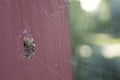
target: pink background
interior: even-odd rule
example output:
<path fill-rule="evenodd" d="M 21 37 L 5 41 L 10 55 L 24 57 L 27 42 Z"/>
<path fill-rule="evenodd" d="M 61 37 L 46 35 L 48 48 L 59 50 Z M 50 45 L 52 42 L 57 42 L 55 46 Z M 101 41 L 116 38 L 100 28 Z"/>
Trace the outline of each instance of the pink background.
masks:
<path fill-rule="evenodd" d="M 67 1 L 63 0 L 0 0 L 0 80 L 72 80 L 72 66 L 71 61 L 70 38 L 70 32 L 69 27 L 68 16 Z M 34 57 L 33 55 L 33 58 L 29 60 L 23 59 L 23 53 L 24 55 L 23 48 L 23 39 L 24 35 L 31 36 L 34 38 L 36 45 L 36 53 Z"/>

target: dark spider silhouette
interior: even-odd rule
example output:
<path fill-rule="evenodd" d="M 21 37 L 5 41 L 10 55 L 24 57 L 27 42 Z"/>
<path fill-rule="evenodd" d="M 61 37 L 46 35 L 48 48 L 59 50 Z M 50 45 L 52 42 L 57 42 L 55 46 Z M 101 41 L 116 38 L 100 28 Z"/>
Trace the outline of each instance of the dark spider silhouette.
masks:
<path fill-rule="evenodd" d="M 34 41 L 32 37 L 27 37 L 25 36 L 23 40 L 24 51 L 25 53 L 25 58 L 29 59 L 35 54 L 35 50 L 36 46 Z"/>

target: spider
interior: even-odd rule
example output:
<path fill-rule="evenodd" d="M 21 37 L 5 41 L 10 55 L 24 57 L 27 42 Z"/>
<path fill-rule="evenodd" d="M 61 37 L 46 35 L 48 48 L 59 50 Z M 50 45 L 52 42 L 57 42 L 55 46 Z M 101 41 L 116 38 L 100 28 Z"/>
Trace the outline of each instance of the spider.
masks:
<path fill-rule="evenodd" d="M 32 37 L 27 37 L 25 36 L 23 40 L 23 43 L 25 55 L 25 59 L 29 59 L 33 57 L 32 56 L 35 54 L 35 50 L 36 46 Z"/>

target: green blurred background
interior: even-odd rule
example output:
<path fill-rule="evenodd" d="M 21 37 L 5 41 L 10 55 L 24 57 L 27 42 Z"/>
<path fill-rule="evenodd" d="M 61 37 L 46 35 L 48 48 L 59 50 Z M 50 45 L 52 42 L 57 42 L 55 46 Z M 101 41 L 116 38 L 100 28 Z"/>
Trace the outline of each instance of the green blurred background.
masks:
<path fill-rule="evenodd" d="M 73 66 L 74 76 L 74 80 L 120 80 L 120 0 L 69 0 L 69 11 L 71 30 L 72 49 L 73 61 Z"/>

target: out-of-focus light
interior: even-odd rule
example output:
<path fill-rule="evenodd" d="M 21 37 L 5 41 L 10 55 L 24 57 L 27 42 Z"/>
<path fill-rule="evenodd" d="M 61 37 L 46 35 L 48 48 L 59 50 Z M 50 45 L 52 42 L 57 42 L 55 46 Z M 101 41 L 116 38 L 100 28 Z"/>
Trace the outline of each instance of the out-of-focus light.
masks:
<path fill-rule="evenodd" d="M 98 13 L 99 19 L 103 21 L 107 21 L 110 20 L 111 16 L 109 6 L 108 4 L 104 2 L 103 4 L 102 2 L 102 6 L 100 6 Z"/>
<path fill-rule="evenodd" d="M 101 1 L 102 0 L 80 0 L 80 4 L 83 9 L 84 10 L 88 12 L 91 12 L 96 10 L 99 5 Z"/>
<path fill-rule="evenodd" d="M 110 45 L 105 45 L 103 49 L 103 56 L 108 59 L 119 57 L 120 57 L 120 44 L 108 44 Z"/>
<path fill-rule="evenodd" d="M 93 43 L 100 46 L 104 46 L 106 44 L 112 43 L 110 42 L 113 40 L 110 35 L 102 33 L 98 33 L 94 35 L 93 38 Z"/>
<path fill-rule="evenodd" d="M 80 47 L 79 50 L 79 55 L 85 58 L 88 58 L 92 56 L 92 50 L 88 45 L 84 45 Z"/>

